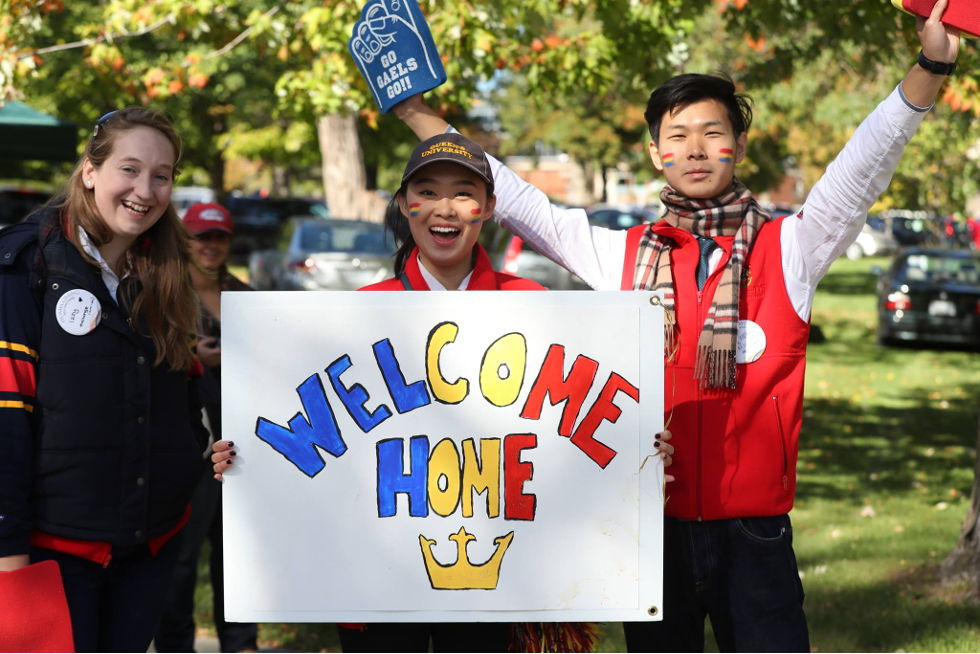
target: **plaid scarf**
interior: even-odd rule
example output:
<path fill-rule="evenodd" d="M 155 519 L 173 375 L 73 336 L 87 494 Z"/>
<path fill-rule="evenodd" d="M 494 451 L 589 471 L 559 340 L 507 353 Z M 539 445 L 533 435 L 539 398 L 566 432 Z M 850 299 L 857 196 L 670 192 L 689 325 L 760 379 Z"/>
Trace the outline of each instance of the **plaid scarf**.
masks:
<path fill-rule="evenodd" d="M 735 236 L 730 258 L 724 270 L 698 340 L 697 358 L 694 376 L 703 387 L 718 388 L 723 387 L 736 388 L 736 350 L 738 333 L 739 295 L 743 266 L 760 228 L 772 217 L 760 208 L 749 190 L 736 179 L 732 186 L 719 197 L 702 200 L 683 197 L 667 185 L 661 192 L 660 197 L 668 212 L 664 218 L 669 225 L 702 237 Z M 676 244 L 671 240 L 660 238 L 650 226 L 641 239 L 637 256 L 633 290 L 650 290 L 663 293 L 665 309 L 673 314 L 675 294 L 669 252 Z M 667 324 L 664 329 L 668 353 L 674 351 L 676 324 Z M 668 256 L 661 256 L 666 249 Z"/>

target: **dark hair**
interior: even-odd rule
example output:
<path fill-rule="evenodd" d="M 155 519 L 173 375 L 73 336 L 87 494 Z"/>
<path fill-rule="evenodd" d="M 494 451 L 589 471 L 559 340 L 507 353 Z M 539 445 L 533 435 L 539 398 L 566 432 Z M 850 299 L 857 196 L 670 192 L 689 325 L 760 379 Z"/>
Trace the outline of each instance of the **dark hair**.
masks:
<path fill-rule="evenodd" d="M 402 213 L 398 201 L 400 196 L 404 196 L 405 190 L 403 185 L 389 200 L 386 210 L 384 223 L 385 227 L 385 240 L 387 241 L 390 232 L 394 241 L 399 245 L 394 255 L 395 260 L 394 273 L 396 277 L 402 275 L 408 257 L 416 246 L 407 219 Z"/>
<path fill-rule="evenodd" d="M 751 105 L 752 101 L 749 96 L 737 93 L 733 81 L 725 75 L 683 74 L 672 78 L 655 89 L 650 97 L 644 116 L 648 124 L 652 140 L 659 148 L 660 128 L 664 116 L 703 101 L 716 100 L 725 106 L 736 138 L 749 129 L 753 116 Z"/>

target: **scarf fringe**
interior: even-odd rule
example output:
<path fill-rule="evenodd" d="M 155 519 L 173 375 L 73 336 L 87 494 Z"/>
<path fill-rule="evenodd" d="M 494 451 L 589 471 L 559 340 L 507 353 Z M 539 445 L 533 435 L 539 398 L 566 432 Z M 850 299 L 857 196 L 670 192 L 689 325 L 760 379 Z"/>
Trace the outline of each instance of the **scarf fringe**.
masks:
<path fill-rule="evenodd" d="M 694 377 L 702 388 L 718 388 L 725 387 L 735 390 L 737 374 L 737 362 L 734 350 L 713 348 L 709 345 L 699 345 L 697 354 Z"/>
<path fill-rule="evenodd" d="M 598 641 L 599 632 L 597 623 L 583 622 L 525 622 L 511 624 L 508 636 L 509 650 L 515 652 L 535 652 L 580 653 L 593 651 Z"/>

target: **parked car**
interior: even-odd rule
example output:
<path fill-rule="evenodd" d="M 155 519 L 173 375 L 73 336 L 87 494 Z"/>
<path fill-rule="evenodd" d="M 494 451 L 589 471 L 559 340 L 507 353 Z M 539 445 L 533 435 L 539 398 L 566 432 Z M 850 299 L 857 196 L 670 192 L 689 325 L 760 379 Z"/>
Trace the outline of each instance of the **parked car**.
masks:
<path fill-rule="evenodd" d="M 874 219 L 883 221 L 885 225 L 885 231 L 890 231 L 897 241 L 900 247 L 930 246 L 939 244 L 939 226 L 927 212 L 923 211 L 895 210 L 887 210 L 879 213 Z M 870 215 L 869 222 L 873 222 Z"/>
<path fill-rule="evenodd" d="M 550 290 L 592 290 L 583 280 L 537 252 L 527 243 L 503 229 L 491 221 L 487 221 L 481 230 L 480 241 L 486 250 L 495 270 L 530 279 Z"/>
<path fill-rule="evenodd" d="M 274 248 L 283 222 L 290 216 L 307 215 L 328 218 L 329 214 L 325 204 L 320 201 L 298 198 L 273 198 L 257 196 L 233 196 L 228 198 L 225 205 L 231 215 L 235 230 L 232 253 L 234 257 L 240 260 L 253 251 Z"/>
<path fill-rule="evenodd" d="M 208 187 L 190 186 L 185 187 L 174 187 L 171 194 L 171 201 L 179 217 L 183 218 L 184 215 L 190 206 L 197 203 L 211 203 L 216 201 L 216 195 L 212 189 Z"/>
<path fill-rule="evenodd" d="M 25 218 L 36 208 L 51 199 L 51 194 L 45 191 L 29 188 L 10 186 L 0 186 L 0 228 L 21 222 Z"/>
<path fill-rule="evenodd" d="M 858 260 L 863 257 L 880 256 L 892 256 L 899 248 L 898 242 L 893 235 L 881 229 L 877 229 L 867 222 L 857 237 L 856 241 L 849 246 L 845 252 L 846 257 L 851 260 Z"/>
<path fill-rule="evenodd" d="M 385 238 L 383 226 L 377 223 L 349 220 L 324 219 L 313 216 L 297 216 L 287 220 L 278 232 L 278 248 L 253 252 L 249 261 L 250 284 L 258 290 L 354 290 L 392 276 L 394 246 Z"/>
<path fill-rule="evenodd" d="M 929 248 L 914 248 L 901 251 L 887 272 L 880 277 L 878 284 L 878 307 L 879 319 L 877 338 L 880 345 L 897 342 L 925 342 L 955 344 L 972 348 L 980 348 L 980 253 L 964 250 L 948 250 Z"/>
<path fill-rule="evenodd" d="M 790 216 L 795 216 L 799 210 L 791 205 L 770 203 L 763 206 L 762 208 L 769 213 L 772 217 L 774 219 Z"/>
<path fill-rule="evenodd" d="M 649 209 L 632 207 L 623 207 L 608 205 L 595 205 L 586 210 L 591 225 L 606 227 L 615 230 L 624 230 L 638 225 L 656 221 L 660 218 L 657 213 Z"/>

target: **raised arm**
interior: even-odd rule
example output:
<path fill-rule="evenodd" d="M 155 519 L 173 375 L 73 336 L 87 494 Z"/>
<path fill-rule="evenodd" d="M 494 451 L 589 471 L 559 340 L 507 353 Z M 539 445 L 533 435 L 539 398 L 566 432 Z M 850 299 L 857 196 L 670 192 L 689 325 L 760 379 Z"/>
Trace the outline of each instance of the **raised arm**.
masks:
<path fill-rule="evenodd" d="M 866 221 L 867 213 L 890 183 L 905 148 L 918 128 L 926 113 L 934 104 L 945 77 L 931 73 L 917 63 L 899 86 L 859 127 L 848 143 L 809 194 L 800 220 L 790 219 L 783 227 L 783 254 L 784 268 L 800 290 L 801 306 L 796 307 L 800 313 L 808 315 L 814 289 L 832 264 L 857 237 Z M 955 62 L 959 47 L 959 31 L 944 25 L 940 19 L 949 0 L 939 0 L 928 20 L 919 18 L 918 29 L 924 56 L 935 62 Z"/>
<path fill-rule="evenodd" d="M 535 250 L 578 276 L 593 288 L 603 290 L 619 290 L 623 262 L 625 255 L 625 232 L 590 226 L 584 209 L 563 209 L 552 204 L 544 193 L 521 178 L 493 157 L 489 157 L 493 174 L 497 201 L 494 218 L 502 226 L 530 244 Z M 393 112 L 415 132 L 420 141 L 444 133 L 453 128 L 426 104 L 420 95 L 416 95 L 395 106 Z"/>

